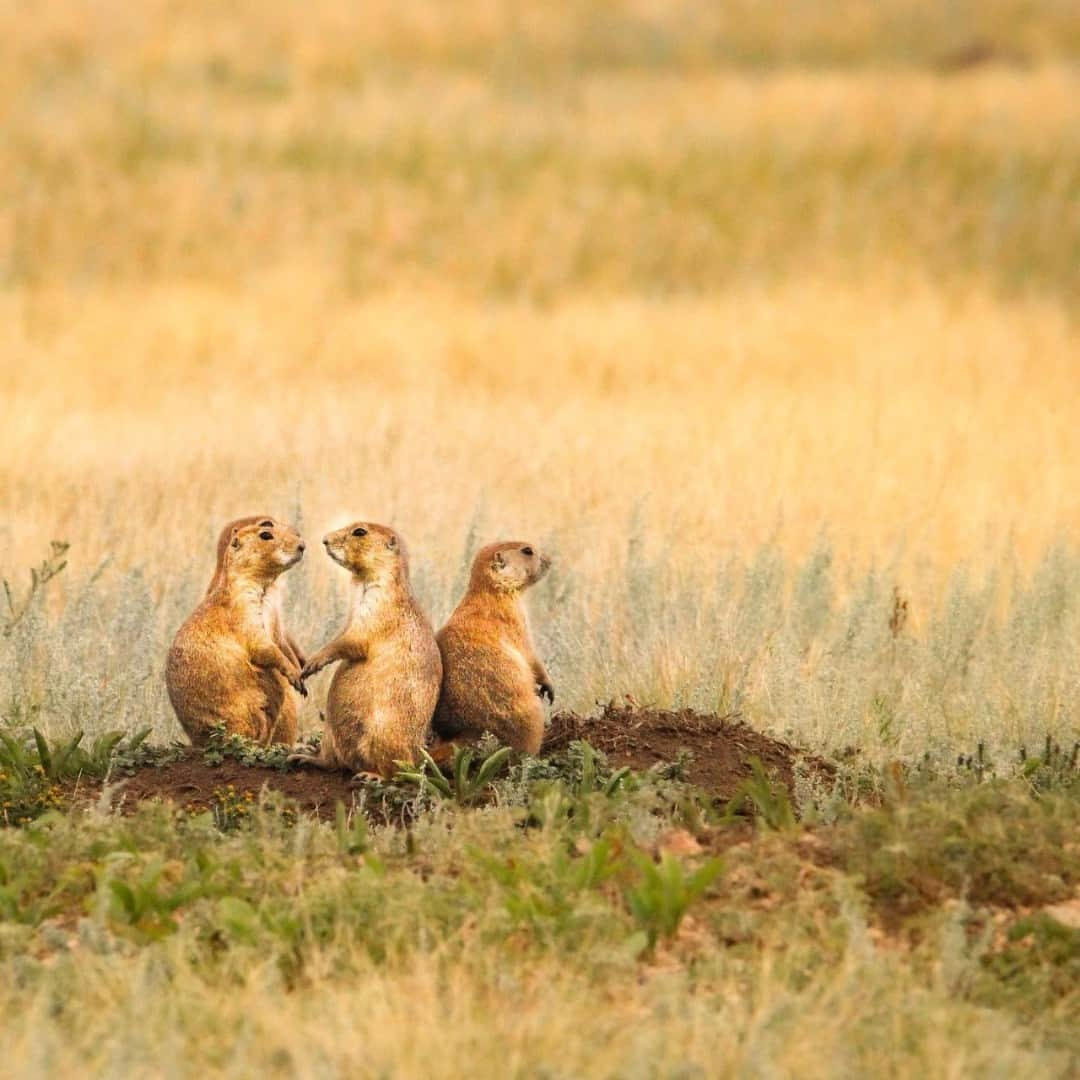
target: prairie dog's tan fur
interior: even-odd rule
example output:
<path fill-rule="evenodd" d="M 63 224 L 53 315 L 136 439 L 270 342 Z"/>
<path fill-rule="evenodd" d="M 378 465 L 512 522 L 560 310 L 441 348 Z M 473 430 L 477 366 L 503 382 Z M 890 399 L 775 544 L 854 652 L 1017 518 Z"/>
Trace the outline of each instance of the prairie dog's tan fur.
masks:
<path fill-rule="evenodd" d="M 393 530 L 381 525 L 359 522 L 327 535 L 323 541 L 329 555 L 352 574 L 353 599 L 348 623 L 340 635 L 316 652 L 302 671 L 305 679 L 329 664 L 341 661 L 328 691 L 326 725 L 318 758 L 295 758 L 325 767 L 375 772 L 388 779 L 397 773 L 397 761 L 414 762 L 425 742 L 437 700 L 441 678 L 441 662 L 432 627 L 414 597 L 409 580 L 408 559 L 404 544 Z"/>
<path fill-rule="evenodd" d="M 279 599 L 272 589 L 281 574 L 301 559 L 305 545 L 296 530 L 271 518 L 259 517 L 229 524 L 219 540 L 219 560 L 205 598 L 178 631 L 167 658 L 166 680 L 169 696 L 182 727 L 195 745 L 204 742 L 214 724 L 223 723 L 227 731 L 264 743 L 295 740 L 295 700 L 289 686 L 302 694 L 301 669 L 282 627 Z"/>
<path fill-rule="evenodd" d="M 553 701 L 553 692 L 547 671 L 535 651 L 520 593 L 544 577 L 551 561 L 526 542 L 500 542 L 483 547 L 475 557 L 467 592 L 437 637 L 443 664 L 443 684 L 434 722 L 435 733 L 445 740 L 475 739 L 488 730 L 507 746 L 534 754 L 540 751 L 544 727 L 543 695 Z"/>
<path fill-rule="evenodd" d="M 299 697 L 291 688 L 287 679 L 278 671 L 268 671 L 266 675 L 268 702 L 268 715 L 277 716 L 268 740 L 272 743 L 294 744 L 297 739 L 299 711 Z M 271 636 L 285 654 L 302 670 L 307 658 L 296 640 L 285 627 L 283 609 L 285 586 L 283 576 L 278 576 L 267 589 L 264 598 L 265 621 Z M 217 546 L 217 560 L 214 575 L 207 590 L 208 596 L 221 580 L 226 553 L 234 530 L 257 523 L 265 528 L 289 528 L 285 524 L 267 515 L 252 515 L 229 522 L 220 533 Z"/>
<path fill-rule="evenodd" d="M 302 668 L 307 659 L 292 634 L 285 628 L 283 616 L 284 582 L 280 576 L 268 587 L 265 597 L 271 617 L 271 632 L 285 653 L 291 656 Z M 222 530 L 218 537 L 215 571 L 207 590 L 207 596 L 221 580 L 227 548 L 234 530 L 253 524 L 259 524 L 267 528 L 290 528 L 269 515 L 252 515 L 229 522 Z"/>

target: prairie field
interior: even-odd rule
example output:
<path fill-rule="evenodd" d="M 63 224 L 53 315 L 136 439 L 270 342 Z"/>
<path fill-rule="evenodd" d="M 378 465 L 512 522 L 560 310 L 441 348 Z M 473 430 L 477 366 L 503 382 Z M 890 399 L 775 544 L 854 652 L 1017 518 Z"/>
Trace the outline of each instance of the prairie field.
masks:
<path fill-rule="evenodd" d="M 297 523 L 310 547 L 288 578 L 286 618 L 311 651 L 344 621 L 345 577 L 320 551 L 320 536 L 355 519 L 389 522 L 408 539 L 417 593 L 438 626 L 455 606 L 476 547 L 499 537 L 530 539 L 554 556 L 553 573 L 529 595 L 533 627 L 562 708 L 584 716 L 608 701 L 728 716 L 840 763 L 836 788 L 789 792 L 798 818 L 729 848 L 717 811 L 670 777 L 635 779 L 603 796 L 561 773 L 562 811 L 516 764 L 490 806 L 460 811 L 421 786 L 414 826 L 362 829 L 362 815 L 323 825 L 263 800 L 243 823 L 146 806 L 130 819 L 65 803 L 23 829 L 0 829 L 0 1056 L 20 1076 L 88 1068 L 100 1075 L 414 1075 L 440 1059 L 481 1076 L 1075 1075 L 1080 1001 L 1076 757 L 1080 704 L 1080 8 L 1060 0 L 666 2 L 306 2 L 0 3 L 0 577 L 0 733 L 52 742 L 149 728 L 148 747 L 180 738 L 161 675 L 170 639 L 209 581 L 217 532 L 230 517 L 265 512 Z M 701 905 L 672 925 L 655 916 L 649 889 Z M 318 731 L 329 678 L 316 678 L 300 719 L 305 737 Z M 645 864 L 701 879 L 656 884 Z"/>

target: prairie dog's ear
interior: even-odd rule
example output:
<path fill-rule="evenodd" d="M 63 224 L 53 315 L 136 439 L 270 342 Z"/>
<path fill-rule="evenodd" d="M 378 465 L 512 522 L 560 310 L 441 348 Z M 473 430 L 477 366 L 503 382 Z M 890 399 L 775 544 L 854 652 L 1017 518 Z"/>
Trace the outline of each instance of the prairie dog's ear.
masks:
<path fill-rule="evenodd" d="M 396 535 L 389 535 L 387 542 L 387 547 L 390 549 L 396 549 L 398 545 L 398 541 Z"/>
<path fill-rule="evenodd" d="M 493 556 L 492 563 L 495 568 L 500 570 L 504 568 L 506 564 L 504 556 L 501 552 L 496 552 Z"/>
<path fill-rule="evenodd" d="M 232 548 L 237 549 L 240 547 L 240 541 L 239 537 L 234 530 L 233 537 L 231 543 Z"/>

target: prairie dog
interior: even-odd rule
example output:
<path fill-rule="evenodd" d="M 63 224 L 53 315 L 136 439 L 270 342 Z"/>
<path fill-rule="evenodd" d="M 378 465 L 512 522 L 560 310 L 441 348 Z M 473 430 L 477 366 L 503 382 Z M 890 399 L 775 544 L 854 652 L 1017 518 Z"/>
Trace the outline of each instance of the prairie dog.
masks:
<path fill-rule="evenodd" d="M 268 672 L 268 713 L 277 717 L 269 739 L 270 743 L 294 744 L 298 738 L 299 698 L 291 689 L 287 679 L 276 671 Z M 283 576 L 278 576 L 268 588 L 264 600 L 266 623 L 271 636 L 286 655 L 301 669 L 306 661 L 306 655 L 285 625 L 283 610 L 285 583 Z M 220 580 L 225 557 L 234 530 L 248 525 L 257 524 L 264 528 L 288 528 L 285 524 L 268 515 L 251 515 L 230 521 L 222 530 L 218 539 L 215 571 L 207 591 L 207 596 Z"/>
<path fill-rule="evenodd" d="M 224 548 L 205 598 L 179 630 L 167 655 L 166 680 L 169 696 L 182 727 L 196 746 L 206 740 L 213 725 L 223 723 L 227 731 L 264 743 L 295 737 L 295 704 L 292 734 L 280 732 L 282 707 L 293 689 L 304 694 L 299 663 L 275 639 L 275 600 L 266 598 L 279 576 L 301 560 L 306 545 L 294 528 L 263 517 L 248 524 L 229 527 Z"/>
<path fill-rule="evenodd" d="M 283 601 L 285 593 L 285 583 L 280 576 L 268 587 L 265 598 L 267 603 L 268 621 L 272 635 L 284 652 L 292 657 L 302 669 L 307 657 L 293 636 L 285 627 L 283 613 Z M 226 552 L 234 530 L 248 525 L 257 524 L 264 528 L 288 528 L 288 526 L 269 515 L 253 515 L 231 521 L 222 530 L 218 537 L 215 571 L 207 590 L 207 596 L 215 587 L 221 578 Z"/>
<path fill-rule="evenodd" d="M 411 590 L 406 546 L 394 530 L 382 525 L 358 522 L 328 534 L 322 541 L 330 557 L 351 573 L 352 602 L 347 625 L 340 635 L 318 650 L 302 669 L 305 679 L 332 663 L 340 662 L 329 690 L 323 739 L 318 757 L 294 758 L 324 767 L 373 772 L 387 779 L 397 774 L 397 762 L 414 762 L 427 737 L 438 695 L 442 669 L 433 630 Z"/>
<path fill-rule="evenodd" d="M 446 740 L 477 738 L 488 730 L 507 746 L 534 754 L 540 751 L 544 727 L 543 696 L 555 700 L 549 675 L 535 651 L 521 594 L 541 579 L 549 569 L 550 559 L 526 542 L 504 541 L 481 548 L 474 560 L 467 592 L 437 637 L 443 664 L 443 683 L 434 721 L 435 734 Z"/>

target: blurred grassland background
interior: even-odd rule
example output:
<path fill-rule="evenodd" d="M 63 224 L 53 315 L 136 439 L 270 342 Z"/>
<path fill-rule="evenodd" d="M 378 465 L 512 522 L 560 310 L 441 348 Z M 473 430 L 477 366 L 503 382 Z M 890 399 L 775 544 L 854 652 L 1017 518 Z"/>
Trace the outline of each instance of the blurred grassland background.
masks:
<path fill-rule="evenodd" d="M 160 682 L 167 642 L 208 581 L 216 532 L 230 516 L 264 511 L 297 521 L 311 540 L 356 517 L 395 523 L 411 544 L 418 589 L 437 623 L 449 613 L 477 544 L 510 535 L 550 547 L 557 568 L 533 596 L 536 629 L 555 679 L 559 705 L 584 710 L 613 697 L 742 712 L 754 724 L 827 750 L 857 743 L 876 755 L 906 755 L 1075 737 L 1080 666 L 1080 325 L 1080 8 L 1067 2 L 691 3 L 257 3 L 25 4 L 0 1 L 0 397 L 0 569 L 18 592 L 53 538 L 71 541 L 70 564 L 0 643 L 0 707 L 6 720 L 60 731 L 153 724 L 160 738 L 178 734 Z M 289 615 L 306 647 L 319 645 L 343 617 L 345 582 L 314 547 L 290 579 Z M 311 727 L 326 687 L 319 680 L 304 715 Z"/>

